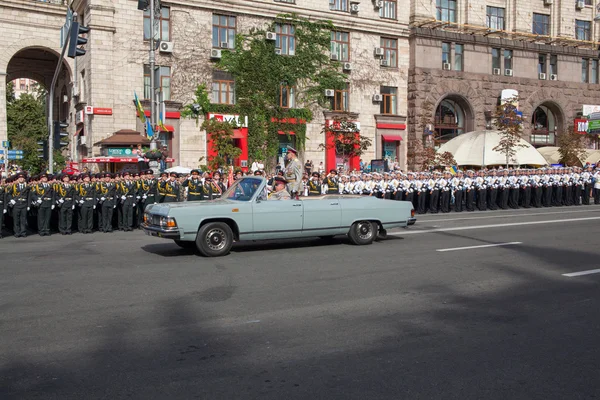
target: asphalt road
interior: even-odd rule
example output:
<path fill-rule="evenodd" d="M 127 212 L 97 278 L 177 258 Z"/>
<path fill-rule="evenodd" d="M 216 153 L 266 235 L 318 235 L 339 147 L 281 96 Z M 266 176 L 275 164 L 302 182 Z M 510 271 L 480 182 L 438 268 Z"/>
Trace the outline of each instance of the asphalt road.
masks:
<path fill-rule="evenodd" d="M 0 239 L 0 399 L 10 399 L 546 399 L 591 399 L 600 397 L 600 273 L 572 276 L 562 274 L 599 269 L 600 206 L 420 216 L 414 228 L 390 232 L 389 239 L 358 248 L 339 238 L 328 244 L 315 240 L 238 244 L 229 256 L 216 259 L 202 258 L 167 241 L 145 236 L 142 232 Z"/>

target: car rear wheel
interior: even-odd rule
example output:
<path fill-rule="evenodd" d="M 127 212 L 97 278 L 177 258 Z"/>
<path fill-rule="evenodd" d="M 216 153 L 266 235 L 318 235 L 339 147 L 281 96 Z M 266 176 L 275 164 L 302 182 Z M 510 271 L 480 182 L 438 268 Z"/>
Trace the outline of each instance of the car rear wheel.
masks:
<path fill-rule="evenodd" d="M 174 240 L 174 243 L 180 247 L 184 249 L 195 249 L 196 247 L 196 246 L 195 242 L 189 241 Z"/>
<path fill-rule="evenodd" d="M 351 242 L 356 245 L 366 245 L 370 244 L 374 241 L 377 236 L 377 224 L 370 221 L 358 221 L 351 226 L 349 231 L 348 236 Z"/>
<path fill-rule="evenodd" d="M 233 233 L 230 227 L 226 223 L 218 222 L 212 222 L 201 226 L 196 237 L 196 246 L 198 250 L 203 256 L 210 257 L 216 257 L 225 255 L 229 253 L 233 243 Z"/>

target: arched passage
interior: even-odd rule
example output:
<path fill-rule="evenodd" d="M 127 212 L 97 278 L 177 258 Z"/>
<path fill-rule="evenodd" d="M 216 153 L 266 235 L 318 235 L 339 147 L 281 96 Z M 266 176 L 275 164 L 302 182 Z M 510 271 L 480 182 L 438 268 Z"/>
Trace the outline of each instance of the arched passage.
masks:
<path fill-rule="evenodd" d="M 433 122 L 434 120 L 433 133 L 430 139 L 433 143 L 436 149 L 448 141 L 461 134 L 474 130 L 474 113 L 473 109 L 467 100 L 461 96 L 452 94 L 446 96 L 440 100 L 436 107 Z"/>
<path fill-rule="evenodd" d="M 556 136 L 565 129 L 565 118 L 562 109 L 555 102 L 543 102 L 533 109 L 531 117 L 531 128 L 530 143 L 536 147 L 545 146 L 551 146 L 556 145 Z"/>

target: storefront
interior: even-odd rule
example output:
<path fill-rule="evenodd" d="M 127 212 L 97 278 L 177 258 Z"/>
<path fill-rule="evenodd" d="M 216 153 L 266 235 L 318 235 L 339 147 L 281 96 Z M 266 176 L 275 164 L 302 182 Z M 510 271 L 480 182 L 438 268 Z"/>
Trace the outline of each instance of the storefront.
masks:
<path fill-rule="evenodd" d="M 360 170 L 360 157 L 358 156 L 344 154 L 342 150 L 343 146 L 339 143 L 341 136 L 335 129 L 326 129 L 325 158 L 325 168 L 327 172 L 333 169 L 339 170 L 340 169 L 350 171 L 356 170 L 356 171 Z M 327 119 L 326 122 L 327 126 L 330 126 L 336 122 L 331 119 Z M 360 122 L 356 121 L 350 121 L 356 126 L 357 130 L 360 130 Z M 360 132 L 355 132 L 355 139 L 360 136 Z"/>
<path fill-rule="evenodd" d="M 406 168 L 406 147 L 404 135 L 406 135 L 406 126 L 404 118 L 399 121 L 399 116 L 377 116 L 376 127 L 376 157 L 382 159 L 399 166 L 402 170 Z"/>
<path fill-rule="evenodd" d="M 235 169 L 240 169 L 246 173 L 248 170 L 248 117 L 240 117 L 239 115 L 225 114 L 219 114 L 209 113 L 206 119 L 215 119 L 219 121 L 228 122 L 232 124 L 235 128 L 233 130 L 233 145 L 241 150 L 241 155 L 233 160 L 233 165 Z M 217 151 L 211 138 L 207 134 L 207 154 L 209 160 L 217 155 Z"/>

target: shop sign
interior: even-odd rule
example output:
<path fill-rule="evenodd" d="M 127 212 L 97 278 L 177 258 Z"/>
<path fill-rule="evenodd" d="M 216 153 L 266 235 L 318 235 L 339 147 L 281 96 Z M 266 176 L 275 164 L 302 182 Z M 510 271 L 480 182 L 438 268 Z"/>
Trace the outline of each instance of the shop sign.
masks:
<path fill-rule="evenodd" d="M 591 114 L 600 112 L 600 105 L 583 105 L 582 112 L 583 116 L 590 116 Z"/>
<path fill-rule="evenodd" d="M 132 154 L 132 149 L 130 148 L 108 148 L 107 151 L 107 155 L 110 156 L 131 156 Z"/>
<path fill-rule="evenodd" d="M 390 142 L 386 141 L 385 143 L 384 141 L 384 158 L 386 158 L 395 159 L 396 157 L 397 146 L 397 142 Z"/>
<path fill-rule="evenodd" d="M 587 120 L 579 119 L 575 119 L 574 122 L 574 126 L 575 132 L 581 134 L 585 134 L 588 132 L 588 128 L 589 124 Z"/>
<path fill-rule="evenodd" d="M 113 111 L 112 112 L 112 108 L 105 108 L 89 106 L 86 106 L 84 109 L 86 115 L 112 115 Z"/>
<path fill-rule="evenodd" d="M 240 117 L 239 115 L 225 114 L 220 114 L 208 113 L 208 119 L 215 119 L 218 121 L 227 122 L 237 128 L 248 128 L 248 117 Z"/>

